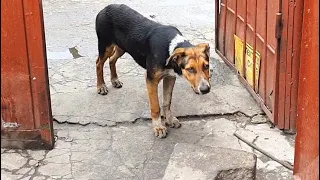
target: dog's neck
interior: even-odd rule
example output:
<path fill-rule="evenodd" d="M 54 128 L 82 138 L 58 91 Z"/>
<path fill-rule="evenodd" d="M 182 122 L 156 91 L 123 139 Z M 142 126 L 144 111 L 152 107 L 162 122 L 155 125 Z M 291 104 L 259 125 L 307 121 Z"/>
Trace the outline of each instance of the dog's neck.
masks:
<path fill-rule="evenodd" d="M 175 49 L 180 48 L 192 47 L 193 46 L 186 38 L 179 34 L 177 34 L 171 41 L 169 47 L 169 55 L 170 57 L 173 53 Z"/>
<path fill-rule="evenodd" d="M 178 34 L 171 40 L 169 47 L 169 57 L 170 57 L 177 48 L 182 48 L 193 47 L 193 45 L 185 38 L 182 35 Z M 171 69 L 173 69 L 178 75 L 182 75 L 182 72 L 181 68 L 176 65 L 173 64 L 169 64 L 169 58 L 166 61 L 166 68 Z"/>

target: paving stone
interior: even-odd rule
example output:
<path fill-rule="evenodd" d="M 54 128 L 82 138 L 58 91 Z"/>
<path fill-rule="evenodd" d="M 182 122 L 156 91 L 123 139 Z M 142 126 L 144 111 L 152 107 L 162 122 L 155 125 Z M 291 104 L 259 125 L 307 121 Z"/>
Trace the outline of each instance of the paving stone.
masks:
<path fill-rule="evenodd" d="M 56 141 L 55 144 L 55 148 L 58 149 L 70 149 L 71 147 L 71 143 L 69 142 L 64 141 L 66 140 L 58 140 L 60 141 Z"/>
<path fill-rule="evenodd" d="M 19 154 L 13 153 L 2 153 L 1 156 L 1 168 L 4 168 L 9 170 L 20 169 L 23 165 L 27 163 L 27 158 L 23 157 Z"/>
<path fill-rule="evenodd" d="M 52 176 L 63 176 L 71 173 L 71 164 L 67 163 L 63 164 L 53 163 L 49 163 L 47 164 L 41 165 L 38 170 L 38 171 L 41 175 Z"/>
<path fill-rule="evenodd" d="M 16 174 L 20 174 L 23 175 L 29 172 L 30 171 L 31 173 L 32 168 L 23 168 L 19 169 L 16 173 Z"/>
<path fill-rule="evenodd" d="M 47 178 L 44 176 L 37 176 L 32 179 L 34 180 L 45 180 Z"/>
<path fill-rule="evenodd" d="M 61 130 L 57 131 L 57 136 L 60 138 L 65 138 L 69 137 L 69 131 L 67 130 Z"/>
<path fill-rule="evenodd" d="M 259 115 L 261 114 L 254 116 L 251 121 L 252 124 L 260 124 L 267 123 L 269 120 L 266 115 Z"/>
<path fill-rule="evenodd" d="M 248 125 L 245 129 L 240 131 L 245 131 L 247 130 L 253 132 L 257 137 L 254 144 L 281 160 L 290 162 L 292 165 L 294 161 L 294 148 L 290 142 L 288 140 L 287 136 L 295 136 L 293 135 L 286 135 L 282 133 L 283 132 L 275 128 L 270 128 L 268 124 L 260 124 L 256 125 Z"/>
<path fill-rule="evenodd" d="M 29 165 L 32 166 L 36 165 L 39 161 L 31 159 L 30 161 L 29 159 Z"/>
<path fill-rule="evenodd" d="M 30 180 L 31 178 L 31 176 L 27 176 L 21 179 L 22 180 Z"/>
<path fill-rule="evenodd" d="M 40 150 L 27 150 L 27 152 L 33 159 L 37 160 L 41 160 L 45 157 L 46 151 Z"/>
<path fill-rule="evenodd" d="M 241 149 L 241 147 L 236 137 L 234 137 L 233 133 L 237 130 L 236 123 L 231 121 L 224 118 L 220 118 L 213 121 L 211 121 L 207 122 L 204 126 L 204 131 L 209 133 L 207 135 L 202 138 L 198 143 L 204 145 L 209 146 L 216 146 L 228 148 Z M 225 139 L 230 139 L 226 142 Z"/>
<path fill-rule="evenodd" d="M 63 164 L 71 162 L 70 161 L 71 152 L 60 152 L 63 153 L 58 155 L 52 156 L 50 156 L 43 161 L 46 163 L 59 163 Z"/>
<path fill-rule="evenodd" d="M 70 148 L 72 152 L 77 151 L 83 152 L 87 152 L 99 150 L 105 150 L 110 149 L 111 143 L 111 141 L 109 140 L 99 140 L 90 139 L 86 140 L 76 140 L 71 143 L 71 148 Z"/>
<path fill-rule="evenodd" d="M 242 151 L 224 148 L 218 148 L 182 143 L 178 143 L 175 147 L 173 152 L 170 158 L 169 163 L 164 176 L 162 180 L 176 180 L 180 179 L 182 180 L 187 179 L 191 180 L 202 179 L 200 180 L 212 179 L 231 180 L 229 179 L 238 180 L 251 180 L 255 179 L 255 175 L 256 157 L 254 154 Z"/>
<path fill-rule="evenodd" d="M 22 175 L 14 175 L 10 173 L 6 172 L 2 170 L 1 171 L 1 180 L 7 180 L 18 179 L 22 177 L 24 176 Z"/>

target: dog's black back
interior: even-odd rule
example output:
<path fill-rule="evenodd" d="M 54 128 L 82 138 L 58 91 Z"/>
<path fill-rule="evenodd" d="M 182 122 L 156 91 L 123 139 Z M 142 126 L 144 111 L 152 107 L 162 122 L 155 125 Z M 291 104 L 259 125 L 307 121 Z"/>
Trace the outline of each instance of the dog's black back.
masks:
<path fill-rule="evenodd" d="M 152 68 L 164 68 L 166 59 L 169 57 L 169 45 L 171 41 L 177 34 L 181 34 L 179 30 L 172 26 L 165 26 L 150 20 L 140 14 L 136 11 L 123 4 L 112 4 L 105 7 L 104 9 L 100 11 L 96 18 L 96 30 L 98 38 L 99 57 L 103 57 L 106 48 L 112 44 L 115 44 L 131 55 L 138 64 L 149 71 Z"/>

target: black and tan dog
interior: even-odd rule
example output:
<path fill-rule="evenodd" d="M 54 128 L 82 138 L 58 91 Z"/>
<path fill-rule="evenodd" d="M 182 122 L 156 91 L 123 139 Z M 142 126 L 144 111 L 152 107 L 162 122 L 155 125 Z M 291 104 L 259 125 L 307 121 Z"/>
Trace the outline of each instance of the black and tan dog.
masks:
<path fill-rule="evenodd" d="M 181 126 L 177 118 L 173 116 L 170 109 L 173 89 L 176 79 L 175 74 L 182 75 L 189 81 L 195 93 L 200 94 L 207 94 L 210 90 L 209 59 L 209 52 L 210 48 L 207 43 L 193 45 L 183 37 L 181 33 L 177 28 L 160 24 L 146 18 L 134 10 L 125 5 L 115 4 L 111 4 L 99 12 L 96 18 L 96 31 L 98 39 L 98 44 L 99 56 L 96 62 L 97 82 L 97 89 L 99 94 L 104 95 L 109 92 L 105 84 L 103 74 L 103 69 L 105 61 L 109 59 L 112 85 L 117 88 L 122 88 L 122 83 L 118 78 L 116 70 L 116 60 L 126 52 L 130 54 L 139 65 L 146 69 L 146 82 L 150 105 L 153 128 L 155 135 L 161 138 L 165 137 L 167 133 L 166 125 L 177 128 Z M 163 124 L 161 119 L 158 95 L 158 84 L 163 78 L 163 109 L 165 121 Z"/>

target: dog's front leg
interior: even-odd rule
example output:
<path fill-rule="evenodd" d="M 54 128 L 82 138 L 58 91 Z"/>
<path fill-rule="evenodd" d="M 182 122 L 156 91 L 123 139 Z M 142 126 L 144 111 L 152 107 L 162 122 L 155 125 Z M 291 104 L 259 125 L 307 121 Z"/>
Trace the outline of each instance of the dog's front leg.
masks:
<path fill-rule="evenodd" d="M 171 110 L 171 103 L 173 90 L 176 78 L 177 77 L 168 76 L 163 78 L 163 110 L 165 118 L 165 123 L 170 127 L 179 128 L 181 125 L 178 119 L 172 115 Z"/>
<path fill-rule="evenodd" d="M 153 129 L 154 132 L 156 137 L 162 138 L 166 137 L 167 130 L 165 126 L 162 123 L 160 113 L 160 109 L 158 95 L 158 87 L 159 81 L 157 80 L 149 80 L 147 77 L 146 79 L 147 89 L 148 93 L 150 106 Z"/>

